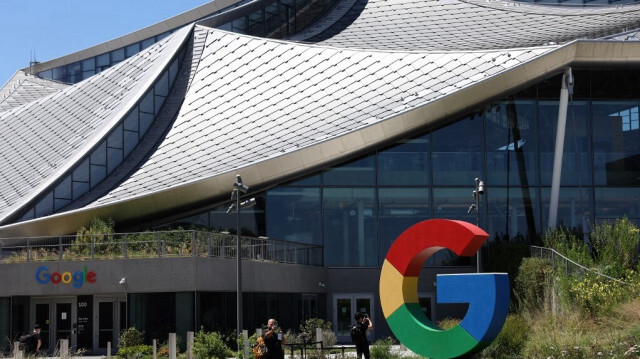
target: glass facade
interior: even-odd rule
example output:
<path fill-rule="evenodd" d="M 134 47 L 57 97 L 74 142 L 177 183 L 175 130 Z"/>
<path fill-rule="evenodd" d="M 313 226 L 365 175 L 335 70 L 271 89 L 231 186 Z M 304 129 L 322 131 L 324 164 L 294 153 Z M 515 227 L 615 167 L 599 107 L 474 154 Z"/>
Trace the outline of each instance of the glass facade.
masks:
<path fill-rule="evenodd" d="M 419 136 L 406 139 L 343 164 L 330 167 L 309 176 L 256 195 L 259 205 L 242 213 L 243 232 L 283 240 L 324 245 L 324 265 L 335 267 L 373 267 L 380 266 L 392 241 L 410 225 L 431 218 L 458 219 L 476 223 L 476 213 L 468 213 L 476 178 L 484 179 L 488 190 L 481 198 L 479 223 L 494 239 L 517 239 L 531 241 L 547 228 L 561 77 L 557 76 L 498 102 L 486 104 L 468 115 L 440 126 L 427 129 Z M 626 216 L 637 223 L 640 219 L 640 100 L 628 99 L 635 93 L 640 99 L 640 91 L 630 83 L 640 80 L 640 72 L 622 70 L 616 71 L 576 70 L 575 93 L 568 110 L 557 223 L 572 227 L 584 228 L 590 224 Z M 226 214 L 226 205 L 168 224 L 235 232 L 235 216 Z M 442 250 L 426 265 L 473 264 L 475 259 L 460 259 Z M 611 86 L 605 78 L 623 78 L 621 87 Z"/>
<path fill-rule="evenodd" d="M 155 120 L 168 95 L 182 63 L 187 49 L 183 47 L 154 85 L 143 97 L 140 101 L 110 133 L 83 159 L 47 193 L 38 200 L 36 204 L 22 213 L 20 221 L 41 217 L 55 213 L 83 195 L 99 184 L 122 163 L 141 140 Z"/>

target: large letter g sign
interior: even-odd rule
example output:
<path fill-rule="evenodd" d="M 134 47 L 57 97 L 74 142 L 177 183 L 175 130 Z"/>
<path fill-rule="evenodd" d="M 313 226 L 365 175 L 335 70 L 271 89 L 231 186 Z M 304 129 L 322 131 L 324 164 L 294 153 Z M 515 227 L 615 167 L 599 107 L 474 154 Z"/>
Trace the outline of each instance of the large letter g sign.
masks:
<path fill-rule="evenodd" d="M 489 235 L 478 227 L 467 222 L 438 219 L 434 219 L 415 224 L 400 235 L 393 244 L 388 252 L 382 268 L 380 280 L 380 300 L 383 312 L 389 326 L 398 339 L 408 348 L 420 355 L 431 358 L 452 358 L 480 351 L 494 340 L 502 328 L 508 312 L 509 300 L 509 286 L 508 275 L 504 273 L 438 275 L 436 281 L 437 303 L 468 303 L 468 310 L 462 321 L 454 328 L 443 330 L 431 322 L 424 314 L 419 304 L 417 290 L 418 276 L 425 261 L 434 253 L 444 248 L 448 248 L 460 256 L 473 256 L 487 239 Z"/>

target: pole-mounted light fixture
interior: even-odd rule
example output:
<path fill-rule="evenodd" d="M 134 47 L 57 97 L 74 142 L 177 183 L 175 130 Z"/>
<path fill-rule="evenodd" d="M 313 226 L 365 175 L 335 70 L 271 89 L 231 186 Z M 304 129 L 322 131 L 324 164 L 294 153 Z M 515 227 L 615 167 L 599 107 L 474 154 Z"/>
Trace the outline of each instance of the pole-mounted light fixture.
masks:
<path fill-rule="evenodd" d="M 479 178 L 475 178 L 475 189 L 473 192 L 473 197 L 474 201 L 469 208 L 467 213 L 470 214 L 475 210 L 476 214 L 476 224 L 479 228 L 479 215 L 480 203 L 479 197 L 485 193 L 485 185 L 484 181 L 480 180 Z M 480 259 L 481 249 L 479 249 L 477 253 L 477 272 L 480 273 L 481 264 Z"/>

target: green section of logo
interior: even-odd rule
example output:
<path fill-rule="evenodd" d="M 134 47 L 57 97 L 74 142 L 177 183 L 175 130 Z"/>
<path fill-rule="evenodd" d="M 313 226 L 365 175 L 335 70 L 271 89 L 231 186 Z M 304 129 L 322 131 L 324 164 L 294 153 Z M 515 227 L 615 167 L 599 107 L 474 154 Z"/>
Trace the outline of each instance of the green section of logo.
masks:
<path fill-rule="evenodd" d="M 401 343 L 414 352 L 427 357 L 436 359 L 453 358 L 483 349 L 487 344 L 479 342 L 475 339 L 459 325 L 447 330 L 442 330 L 434 324 L 425 316 L 423 311 L 418 303 L 406 303 L 401 306 L 391 315 L 387 319 L 388 325 Z"/>

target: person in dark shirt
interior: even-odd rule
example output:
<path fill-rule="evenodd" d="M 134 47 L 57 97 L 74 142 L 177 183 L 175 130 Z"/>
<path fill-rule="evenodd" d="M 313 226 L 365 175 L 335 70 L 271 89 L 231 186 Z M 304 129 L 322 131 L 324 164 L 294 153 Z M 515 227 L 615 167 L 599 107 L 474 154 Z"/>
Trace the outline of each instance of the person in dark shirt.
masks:
<path fill-rule="evenodd" d="M 278 324 L 276 320 L 272 318 L 268 320 L 268 325 L 267 323 L 268 331 L 264 335 L 264 341 L 267 348 L 267 352 L 264 359 L 284 359 L 284 352 L 282 348 L 284 341 L 282 331 L 278 328 Z"/>
<path fill-rule="evenodd" d="M 373 324 L 368 315 L 369 314 L 359 312 L 355 315 L 356 323 L 355 325 L 358 327 L 358 335 L 361 337 L 355 341 L 357 356 L 358 359 L 361 359 L 364 354 L 364 359 L 370 359 L 369 344 L 368 340 L 366 335 L 367 331 L 373 328 Z"/>
<path fill-rule="evenodd" d="M 25 344 L 25 355 L 29 355 L 33 356 L 39 354 L 40 348 L 42 343 L 40 333 L 41 329 L 39 324 L 35 324 L 33 331 L 33 333 L 29 338 Z"/>

